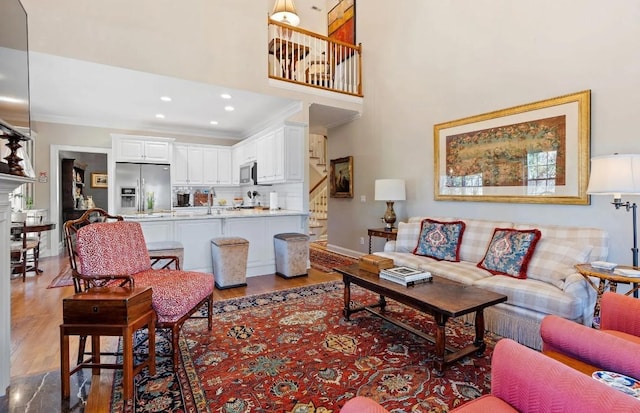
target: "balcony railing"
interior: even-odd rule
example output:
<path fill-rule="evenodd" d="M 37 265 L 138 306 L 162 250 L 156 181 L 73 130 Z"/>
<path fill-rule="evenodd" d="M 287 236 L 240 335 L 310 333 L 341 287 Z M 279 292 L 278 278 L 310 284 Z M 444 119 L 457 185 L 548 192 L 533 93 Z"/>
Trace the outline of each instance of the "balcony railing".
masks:
<path fill-rule="evenodd" d="M 284 24 L 268 19 L 268 73 L 270 78 L 351 95 L 362 97 L 362 80 L 361 45 L 353 45 L 332 39 L 309 31 Z"/>

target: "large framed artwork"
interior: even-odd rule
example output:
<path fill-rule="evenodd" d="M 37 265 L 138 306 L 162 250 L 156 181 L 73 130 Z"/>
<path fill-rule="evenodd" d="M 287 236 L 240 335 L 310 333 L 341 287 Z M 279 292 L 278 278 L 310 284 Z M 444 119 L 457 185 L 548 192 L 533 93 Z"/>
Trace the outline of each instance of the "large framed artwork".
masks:
<path fill-rule="evenodd" d="M 338 40 L 350 44 L 355 44 L 355 0 L 338 0 L 337 4 L 328 12 L 328 37 L 334 40 Z"/>
<path fill-rule="evenodd" d="M 434 195 L 436 200 L 463 201 L 569 204 L 586 205 L 590 203 L 586 192 L 589 168 L 590 150 L 590 90 L 434 125 Z"/>
<path fill-rule="evenodd" d="M 335 159 L 330 161 L 330 196 L 334 198 L 353 198 L 353 157 L 351 156 Z"/>

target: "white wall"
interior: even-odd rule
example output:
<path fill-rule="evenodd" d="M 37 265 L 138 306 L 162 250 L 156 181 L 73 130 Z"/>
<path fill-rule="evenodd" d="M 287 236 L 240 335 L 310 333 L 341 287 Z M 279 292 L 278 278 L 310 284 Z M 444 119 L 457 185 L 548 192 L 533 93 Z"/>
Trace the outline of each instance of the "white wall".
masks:
<path fill-rule="evenodd" d="M 357 38 L 363 45 L 364 110 L 362 118 L 328 133 L 330 159 L 354 155 L 354 199 L 330 199 L 329 243 L 364 252 L 366 245 L 359 245 L 359 238 L 366 235 L 366 229 L 379 226 L 385 203 L 373 201 L 373 187 L 375 178 L 404 178 L 407 182 L 407 202 L 396 202 L 396 211 L 400 219 L 415 215 L 430 215 L 509 219 L 513 221 L 601 227 L 608 229 L 612 238 L 609 260 L 631 264 L 631 214 L 612 208 L 609 197 L 593 197 L 591 206 L 574 206 L 467 202 L 435 202 L 433 194 L 433 125 L 444 122 L 589 89 L 592 93 L 591 118 L 591 154 L 640 153 L 640 140 L 635 131 L 640 105 L 640 3 L 635 0 L 621 0 L 604 3 L 598 0 L 542 0 L 530 1 L 488 0 L 472 1 L 404 0 L 394 5 L 394 14 L 388 13 L 388 3 L 382 0 L 366 0 L 357 3 Z M 367 195 L 367 204 L 360 203 L 360 195 Z"/>

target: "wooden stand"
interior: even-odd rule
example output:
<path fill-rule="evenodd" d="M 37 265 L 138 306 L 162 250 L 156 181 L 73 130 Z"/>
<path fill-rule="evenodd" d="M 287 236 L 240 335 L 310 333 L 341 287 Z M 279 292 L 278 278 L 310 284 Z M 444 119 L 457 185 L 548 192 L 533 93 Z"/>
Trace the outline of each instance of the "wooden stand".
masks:
<path fill-rule="evenodd" d="M 76 294 L 63 300 L 63 323 L 60 327 L 61 371 L 61 391 L 63 400 L 70 398 L 70 376 L 83 368 L 92 368 L 93 375 L 99 375 L 101 368 L 114 369 L 123 368 L 123 389 L 125 403 L 133 399 L 133 377 L 145 367 L 149 368 L 149 375 L 156 375 L 155 356 L 155 313 L 151 305 L 152 288 L 135 288 L 115 287 L 113 288 L 94 288 L 87 292 Z M 69 335 L 82 335 L 91 336 L 92 348 L 92 355 L 70 371 L 69 358 Z M 123 345 L 122 364 L 100 363 L 100 336 L 122 336 Z M 146 325 L 148 329 L 148 358 L 140 364 L 134 367 L 133 346 L 133 334 Z"/>

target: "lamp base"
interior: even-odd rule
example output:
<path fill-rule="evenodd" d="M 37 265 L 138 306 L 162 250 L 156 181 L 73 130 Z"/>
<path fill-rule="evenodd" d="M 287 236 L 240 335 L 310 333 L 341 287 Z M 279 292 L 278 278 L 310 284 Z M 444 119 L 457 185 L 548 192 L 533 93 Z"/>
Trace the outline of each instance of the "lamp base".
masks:
<path fill-rule="evenodd" d="M 386 201 L 387 207 L 387 208 L 383 217 L 384 222 L 386 223 L 385 230 L 386 231 L 392 231 L 393 227 L 394 222 L 395 223 L 396 219 L 396 215 L 393 209 L 393 206 L 394 202 L 392 201 Z"/>

